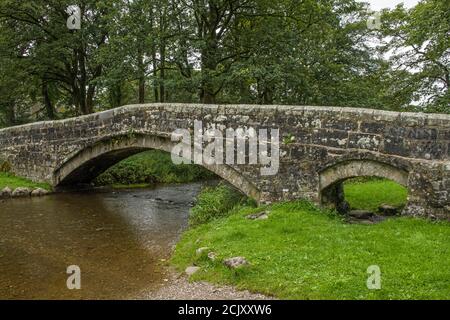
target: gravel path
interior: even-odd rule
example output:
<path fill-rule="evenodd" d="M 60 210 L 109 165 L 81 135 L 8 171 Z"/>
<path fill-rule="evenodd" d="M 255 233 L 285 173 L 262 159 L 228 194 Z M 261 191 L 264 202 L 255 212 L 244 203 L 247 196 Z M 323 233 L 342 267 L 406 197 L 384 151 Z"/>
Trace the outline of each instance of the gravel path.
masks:
<path fill-rule="evenodd" d="M 136 299 L 163 300 L 265 300 L 273 298 L 259 294 L 255 294 L 248 291 L 239 291 L 230 286 L 220 286 L 220 287 L 204 282 L 190 282 L 185 275 L 176 274 L 174 271 L 171 271 L 169 277 L 163 286 L 158 289 L 146 292 L 142 292 Z"/>

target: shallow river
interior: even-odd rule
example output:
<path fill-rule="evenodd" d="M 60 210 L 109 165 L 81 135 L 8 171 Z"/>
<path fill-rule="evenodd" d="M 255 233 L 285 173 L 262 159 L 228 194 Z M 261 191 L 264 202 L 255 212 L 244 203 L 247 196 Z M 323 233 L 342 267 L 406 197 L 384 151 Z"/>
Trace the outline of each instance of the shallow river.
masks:
<path fill-rule="evenodd" d="M 192 201 L 201 189 L 202 183 L 163 186 L 152 189 L 57 194 L 41 198 L 0 201 L 0 299 L 29 299 L 114 298 L 123 299 L 136 297 L 141 292 L 159 288 L 164 282 L 167 260 L 182 231 L 187 227 L 188 216 Z M 78 265 L 81 271 L 81 290 L 68 290 L 66 282 L 68 278 L 67 266 Z"/>

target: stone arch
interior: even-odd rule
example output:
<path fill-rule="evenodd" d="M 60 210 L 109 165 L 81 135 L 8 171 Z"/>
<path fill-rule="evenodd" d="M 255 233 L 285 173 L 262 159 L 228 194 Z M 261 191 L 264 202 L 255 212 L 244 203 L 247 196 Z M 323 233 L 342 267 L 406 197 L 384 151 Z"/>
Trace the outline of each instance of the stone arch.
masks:
<path fill-rule="evenodd" d="M 342 182 L 348 179 L 356 177 L 366 177 L 373 176 L 392 180 L 405 187 L 408 187 L 409 172 L 404 169 L 402 169 L 387 163 L 374 160 L 362 159 L 356 160 L 346 160 L 332 165 L 319 172 L 319 197 L 321 204 L 334 203 L 339 211 L 345 211 L 345 209 L 339 206 L 344 203 L 344 198 Z"/>
<path fill-rule="evenodd" d="M 408 173 L 405 169 L 400 169 L 392 165 L 383 162 L 372 160 L 346 160 L 348 161 L 339 162 L 319 172 L 319 177 L 320 191 L 337 182 L 345 180 L 350 178 L 362 176 L 375 176 L 392 180 L 406 187 L 408 183 Z"/>
<path fill-rule="evenodd" d="M 78 152 L 65 160 L 53 173 L 53 186 L 59 187 L 77 182 L 87 182 L 116 163 L 134 154 L 147 150 L 161 150 L 170 153 L 176 142 L 172 142 L 169 136 L 143 135 L 120 135 L 106 138 L 83 148 Z M 209 165 L 203 164 L 202 166 L 214 173 L 234 186 L 245 194 L 259 202 L 260 198 L 260 191 L 251 183 L 237 171 L 228 165 Z"/>

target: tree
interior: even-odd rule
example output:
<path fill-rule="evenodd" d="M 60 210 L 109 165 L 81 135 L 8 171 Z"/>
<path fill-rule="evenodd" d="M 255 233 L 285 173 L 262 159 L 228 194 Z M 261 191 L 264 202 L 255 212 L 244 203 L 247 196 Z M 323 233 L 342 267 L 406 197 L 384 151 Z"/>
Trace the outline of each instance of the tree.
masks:
<path fill-rule="evenodd" d="M 3 123 L 7 125 L 40 119 L 52 119 L 89 113 L 130 103 L 159 102 L 242 103 L 327 105 L 377 108 L 389 110 L 419 110 L 449 112 L 449 11 L 444 0 L 425 0 L 409 11 L 401 7 L 384 13 L 382 30 L 369 30 L 367 26 L 368 13 L 365 4 L 355 0 L 84 0 L 78 2 L 82 12 L 82 30 L 70 31 L 66 26 L 68 0 L 27 0 L 21 1 L 3 0 L 0 5 L 0 111 Z M 380 49 L 372 45 L 375 37 L 392 40 Z M 382 57 L 386 52 L 393 52 L 389 61 Z"/>
<path fill-rule="evenodd" d="M 83 19 L 83 28 L 78 31 L 67 30 L 66 23 L 68 16 L 66 9 L 70 3 L 66 1 L 18 1 L 5 0 L 0 3 L 0 17 L 5 24 L 14 26 L 23 32 L 15 33 L 16 46 L 25 48 L 17 58 L 30 61 L 28 71 L 31 75 L 41 77 L 43 85 L 42 90 L 48 107 L 51 103 L 48 88 L 49 83 L 55 83 L 61 91 L 70 95 L 70 103 L 76 107 L 77 114 L 85 114 L 93 112 L 94 98 L 97 85 L 95 81 L 102 75 L 102 65 L 96 61 L 99 48 L 105 45 L 107 38 L 107 32 L 105 27 L 107 22 L 103 19 L 114 1 L 110 0 L 100 1 L 84 0 L 79 2 Z"/>
<path fill-rule="evenodd" d="M 449 90 L 450 80 L 450 3 L 445 0 L 423 0 L 416 6 L 409 10 L 400 5 L 393 10 L 385 12 L 383 18 L 384 23 L 382 37 L 390 37 L 390 40 L 384 48 L 385 52 L 390 50 L 392 54 L 390 59 L 395 70 L 403 70 L 409 72 L 408 83 L 414 90 L 416 103 L 425 111 L 434 111 L 450 113 L 450 94 Z"/>

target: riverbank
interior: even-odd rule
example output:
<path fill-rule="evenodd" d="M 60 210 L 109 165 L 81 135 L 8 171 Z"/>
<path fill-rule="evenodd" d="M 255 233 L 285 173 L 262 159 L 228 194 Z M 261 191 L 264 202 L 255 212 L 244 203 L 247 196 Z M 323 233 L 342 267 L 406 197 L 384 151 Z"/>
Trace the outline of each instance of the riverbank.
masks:
<path fill-rule="evenodd" d="M 0 189 L 2 189 L 6 187 L 8 187 L 14 190 L 15 189 L 19 187 L 34 189 L 39 188 L 45 189 L 45 190 L 49 191 L 53 190 L 49 184 L 45 183 L 34 182 L 28 179 L 16 176 L 10 173 L 0 172 Z"/>
<path fill-rule="evenodd" d="M 232 286 L 226 285 L 219 286 L 203 281 L 189 281 L 188 277 L 173 270 L 167 270 L 167 277 L 161 287 L 155 290 L 147 290 L 131 297 L 129 299 L 138 300 L 265 300 L 272 299 L 274 298 L 260 294 L 251 292 L 247 290 L 238 290 Z"/>
<path fill-rule="evenodd" d="M 447 299 L 450 295 L 450 270 L 444 266 L 450 265 L 450 224 L 446 222 L 434 222 L 422 219 L 406 217 L 394 217 L 373 225 L 349 224 L 341 217 L 332 212 L 320 209 L 306 202 L 276 203 L 268 207 L 256 208 L 241 205 L 218 218 L 197 226 L 185 232 L 177 246 L 171 261 L 180 273 L 190 266 L 198 266 L 198 271 L 191 276 L 191 280 L 207 282 L 218 285 L 230 285 L 241 290 L 247 290 L 284 299 Z M 373 208 L 377 193 L 366 194 L 374 185 L 349 186 L 353 193 L 349 203 L 356 203 L 364 197 L 373 199 L 367 205 Z M 381 274 L 381 290 L 369 290 L 366 284 L 370 275 L 367 270 L 372 266 L 380 267 Z M 249 264 L 234 269 L 224 266 L 224 260 L 236 256 L 244 257 Z M 380 181 L 384 188 L 383 196 L 391 197 L 399 193 L 390 185 Z M 256 214 L 262 219 L 249 219 L 249 215 Z"/>
<path fill-rule="evenodd" d="M 16 198 L 30 196 L 41 196 L 46 195 L 52 192 L 52 188 L 49 184 L 45 183 L 40 183 L 34 182 L 28 179 L 16 176 L 10 173 L 0 172 L 0 199 L 11 198 L 11 197 Z"/>

